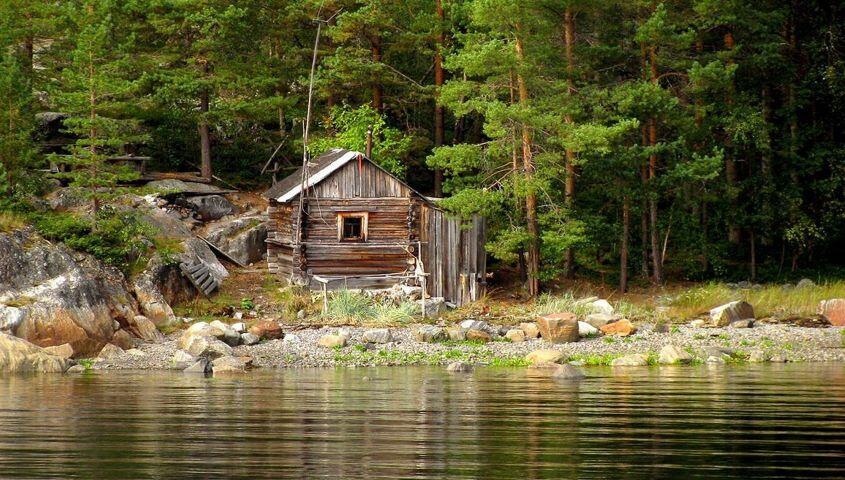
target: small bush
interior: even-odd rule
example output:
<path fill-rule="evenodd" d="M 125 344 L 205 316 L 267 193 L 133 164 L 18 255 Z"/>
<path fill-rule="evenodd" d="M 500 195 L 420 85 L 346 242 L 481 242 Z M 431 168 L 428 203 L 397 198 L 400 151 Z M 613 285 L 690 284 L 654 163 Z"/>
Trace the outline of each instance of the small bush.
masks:
<path fill-rule="evenodd" d="M 346 290 L 341 290 L 332 294 L 329 299 L 327 312 L 323 316 L 336 323 L 354 323 L 359 322 L 371 317 L 373 313 L 373 305 L 371 299 L 359 293 Z"/>

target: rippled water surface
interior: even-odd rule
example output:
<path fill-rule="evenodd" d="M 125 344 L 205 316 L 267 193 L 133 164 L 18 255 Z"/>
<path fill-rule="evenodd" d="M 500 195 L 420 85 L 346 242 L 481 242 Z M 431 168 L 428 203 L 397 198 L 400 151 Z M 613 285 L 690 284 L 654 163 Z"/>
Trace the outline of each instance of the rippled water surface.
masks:
<path fill-rule="evenodd" d="M 239 378 L 205 378 L 178 373 L 116 372 L 77 376 L 0 377 L 0 478 L 421 478 L 845 478 L 845 366 L 798 364 L 718 368 L 690 367 L 616 370 L 590 369 L 586 380 L 567 384 L 526 375 L 526 369 L 477 369 L 473 374 L 449 375 L 439 368 L 316 369 L 253 373 Z"/>

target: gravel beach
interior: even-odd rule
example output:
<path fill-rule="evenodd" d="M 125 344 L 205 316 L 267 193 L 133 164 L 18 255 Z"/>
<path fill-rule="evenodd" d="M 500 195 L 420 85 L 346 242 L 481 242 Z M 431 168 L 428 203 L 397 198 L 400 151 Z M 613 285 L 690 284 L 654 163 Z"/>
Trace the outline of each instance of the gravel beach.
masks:
<path fill-rule="evenodd" d="M 285 368 L 389 365 L 444 365 L 456 360 L 481 365 L 519 365 L 527 354 L 538 349 L 553 349 L 562 352 L 566 359 L 585 362 L 601 357 L 605 359 L 631 354 L 655 355 L 666 345 L 676 345 L 703 361 L 708 356 L 703 350 L 714 347 L 731 350 L 738 359 L 750 357 L 753 352 L 764 352 L 769 355 L 781 355 L 791 362 L 845 362 L 845 348 L 843 344 L 843 328 L 809 328 L 763 323 L 752 328 L 699 328 L 682 325 L 674 326 L 667 332 L 655 332 L 653 325 L 640 324 L 638 332 L 627 337 L 606 336 L 582 339 L 575 343 L 554 344 L 538 339 L 515 343 L 501 339 L 487 343 L 461 342 L 442 342 L 428 343 L 416 341 L 414 333 L 419 325 L 392 329 L 393 342 L 383 344 L 363 344 L 362 337 L 367 328 L 343 327 L 349 336 L 347 346 L 331 348 L 318 345 L 320 337 L 338 332 L 338 327 L 307 328 L 283 326 L 286 338 L 266 341 L 251 346 L 241 345 L 233 348 L 234 356 L 250 357 L 255 368 Z M 181 331 L 168 335 L 164 342 L 144 344 L 108 359 L 98 359 L 93 362 L 92 369 L 123 369 L 164 370 L 177 368 L 174 357 L 178 350 L 177 344 Z"/>

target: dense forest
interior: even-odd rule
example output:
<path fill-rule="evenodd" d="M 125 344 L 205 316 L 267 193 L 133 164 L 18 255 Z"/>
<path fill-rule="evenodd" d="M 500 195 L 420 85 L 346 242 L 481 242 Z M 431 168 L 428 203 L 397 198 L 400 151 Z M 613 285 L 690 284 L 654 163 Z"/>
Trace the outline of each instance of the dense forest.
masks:
<path fill-rule="evenodd" d="M 312 61 L 316 60 L 309 151 L 315 155 L 332 145 L 364 150 L 368 128 L 374 131 L 373 159 L 424 193 L 444 198 L 446 208 L 465 217 L 482 212 L 491 228 L 487 249 L 500 268 L 522 275 L 531 294 L 554 278 L 581 276 L 604 279 L 625 290 L 631 281 L 659 284 L 668 280 L 776 279 L 804 269 L 832 272 L 842 268 L 845 218 L 845 3 L 824 1 L 654 0 L 368 0 L 0 0 L 0 209 L 25 210 L 46 186 L 40 173 L 52 159 L 42 142 L 44 112 L 67 113 L 63 128 L 74 140 L 64 161 L 73 165 L 65 180 L 90 192 L 96 207 L 128 175 L 104 159 L 126 153 L 149 156 L 159 171 L 194 171 L 257 191 L 301 165 Z"/>

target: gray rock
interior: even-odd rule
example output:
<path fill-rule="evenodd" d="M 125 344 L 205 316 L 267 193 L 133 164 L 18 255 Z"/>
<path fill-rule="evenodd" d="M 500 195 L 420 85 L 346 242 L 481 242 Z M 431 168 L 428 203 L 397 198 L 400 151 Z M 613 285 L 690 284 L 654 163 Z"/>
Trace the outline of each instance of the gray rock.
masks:
<path fill-rule="evenodd" d="M 184 350 L 196 357 L 202 357 L 214 359 L 219 357 L 232 355 L 233 352 L 231 347 L 225 343 L 210 336 L 199 336 L 195 335 L 190 337 L 183 347 Z"/>
<path fill-rule="evenodd" d="M 705 360 L 706 363 L 711 364 L 725 364 L 726 362 L 725 356 L 721 355 L 723 356 L 708 356 Z"/>
<path fill-rule="evenodd" d="M 812 280 L 807 278 L 803 278 L 797 283 L 795 287 L 796 289 L 811 288 L 816 286 L 816 285 Z"/>
<path fill-rule="evenodd" d="M 196 362 L 197 359 L 192 355 L 182 350 L 177 350 L 174 354 L 172 360 L 173 364 L 178 368 L 183 369 L 192 364 Z"/>
<path fill-rule="evenodd" d="M 785 363 L 789 361 L 789 360 L 786 354 L 782 353 L 775 353 L 770 357 L 769 361 L 773 363 Z"/>
<path fill-rule="evenodd" d="M 670 329 L 669 325 L 665 322 L 656 322 L 652 330 L 652 332 L 657 333 L 669 333 Z"/>
<path fill-rule="evenodd" d="M 444 341 L 448 338 L 443 328 L 431 325 L 426 325 L 418 328 L 415 332 L 415 339 L 420 342 L 430 343 Z"/>
<path fill-rule="evenodd" d="M 749 303 L 742 301 L 735 301 L 712 309 L 709 313 L 712 326 L 717 327 L 725 327 L 736 321 L 755 318 L 753 308 Z"/>
<path fill-rule="evenodd" d="M 610 315 L 614 314 L 614 308 L 607 300 L 603 299 L 599 299 L 594 301 L 590 303 L 590 307 L 594 313 L 600 313 Z"/>
<path fill-rule="evenodd" d="M 68 369 L 73 364 L 70 360 L 49 354 L 39 347 L 27 341 L 4 333 L 0 333 L 0 373 L 40 372 L 47 373 L 60 373 Z"/>
<path fill-rule="evenodd" d="M 245 265 L 261 261 L 266 253 L 267 226 L 268 220 L 263 216 L 244 216 L 224 219 L 214 224 L 209 230 L 207 238 L 227 254 Z"/>
<path fill-rule="evenodd" d="M 82 365 L 73 365 L 67 369 L 65 373 L 70 374 L 76 374 L 85 373 L 87 369 Z"/>
<path fill-rule="evenodd" d="M 240 343 L 241 335 L 237 331 L 233 329 L 228 325 L 219 320 L 215 320 L 210 323 L 211 327 L 219 329 L 222 333 L 222 336 L 217 336 L 217 338 L 223 341 L 228 345 L 232 346 L 236 346 Z"/>
<path fill-rule="evenodd" d="M 321 337 L 318 341 L 318 345 L 324 347 L 329 348 L 342 347 L 346 346 L 347 340 L 348 337 L 341 335 L 336 334 L 332 335 L 325 335 Z"/>
<path fill-rule="evenodd" d="M 658 362 L 662 364 L 690 363 L 693 359 L 692 355 L 680 347 L 673 345 L 666 345 L 661 350 L 659 354 Z"/>
<path fill-rule="evenodd" d="M 219 219 L 227 215 L 233 214 L 236 210 L 235 206 L 224 197 L 220 195 L 205 195 L 201 196 L 193 196 L 186 199 L 187 206 L 194 210 L 203 221 L 210 221 Z"/>
<path fill-rule="evenodd" d="M 186 373 L 190 373 L 205 374 L 210 371 L 210 367 L 211 365 L 208 359 L 204 358 L 199 358 L 195 363 L 183 370 Z"/>
<path fill-rule="evenodd" d="M 139 338 L 150 343 L 159 343 L 164 341 L 165 339 L 164 335 L 160 332 L 154 323 L 145 316 L 141 315 L 136 315 L 129 323 L 129 330 Z"/>
<path fill-rule="evenodd" d="M 231 327 L 234 330 L 239 333 L 243 333 L 247 331 L 246 323 L 242 322 L 237 322 L 239 323 L 232 324 Z"/>
<path fill-rule="evenodd" d="M 561 364 L 555 369 L 551 375 L 552 378 L 559 380 L 575 380 L 585 378 L 584 373 L 578 368 L 570 364 Z"/>
<path fill-rule="evenodd" d="M 168 196 L 176 194 L 203 195 L 219 194 L 225 191 L 213 185 L 195 182 L 188 182 L 176 179 L 164 179 L 147 182 L 146 187 L 150 190 L 155 191 Z"/>
<path fill-rule="evenodd" d="M 451 373 L 468 373 L 473 371 L 473 365 L 463 362 L 451 362 L 447 367 L 447 371 Z"/>
<path fill-rule="evenodd" d="M 56 346 L 44 347 L 44 351 L 49 354 L 58 356 L 65 359 L 70 359 L 73 357 L 74 353 L 72 346 L 69 344 L 62 344 L 64 345 Z"/>
<path fill-rule="evenodd" d="M 644 366 L 648 365 L 648 357 L 643 354 L 628 354 L 615 359 L 611 362 L 611 366 Z"/>
<path fill-rule="evenodd" d="M 137 357 L 144 357 L 148 355 L 147 353 L 137 348 L 132 348 L 125 351 L 126 354 L 129 355 Z"/>
<path fill-rule="evenodd" d="M 506 332 L 504 336 L 506 338 L 513 343 L 520 343 L 525 341 L 525 334 L 522 329 L 514 328 L 516 329 L 511 329 Z"/>
<path fill-rule="evenodd" d="M 443 297 L 432 297 L 425 300 L 424 303 L 425 316 L 428 318 L 439 318 L 444 312 L 445 314 L 447 308 L 445 300 Z"/>
<path fill-rule="evenodd" d="M 131 319 L 138 314 L 138 305 L 133 298 L 121 272 L 98 261 L 94 257 L 69 250 L 63 244 L 46 242 L 29 228 L 8 233 L 0 233 L 0 305 L 0 329 L 40 346 L 55 346 L 69 343 L 77 356 L 95 356 L 104 345 L 112 341 L 116 332 L 114 319 Z"/>
<path fill-rule="evenodd" d="M 381 328 L 379 329 L 374 329 L 368 330 L 364 333 L 362 337 L 362 341 L 365 342 L 377 344 L 384 344 L 393 342 L 393 335 L 391 330 L 387 328 Z"/>
<path fill-rule="evenodd" d="M 254 345 L 260 342 L 260 338 L 257 336 L 248 332 L 245 332 L 240 335 L 242 345 L 243 344 L 249 346 Z"/>
<path fill-rule="evenodd" d="M 730 359 L 735 354 L 734 350 L 725 347 L 711 346 L 707 346 L 702 348 L 700 357 L 706 360 L 707 358 L 712 357 L 718 357 L 726 359 Z"/>
<path fill-rule="evenodd" d="M 302 340 L 300 336 L 296 334 L 292 333 L 284 336 L 283 341 L 282 339 L 283 344 L 301 344 Z"/>

